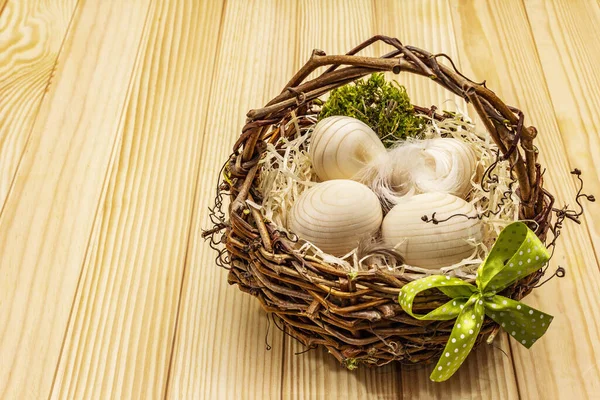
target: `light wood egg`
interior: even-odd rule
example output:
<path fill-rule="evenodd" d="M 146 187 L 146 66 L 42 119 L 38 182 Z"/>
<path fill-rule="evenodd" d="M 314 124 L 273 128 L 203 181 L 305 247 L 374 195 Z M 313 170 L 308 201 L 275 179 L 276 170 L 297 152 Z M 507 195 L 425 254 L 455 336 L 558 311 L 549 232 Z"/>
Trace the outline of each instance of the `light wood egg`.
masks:
<path fill-rule="evenodd" d="M 345 116 L 333 116 L 325 118 L 317 123 L 312 133 L 309 153 L 312 161 L 313 167 L 319 179 L 323 181 L 335 179 L 352 179 L 358 172 L 362 168 L 378 156 L 386 153 L 386 149 L 377 135 L 368 125 L 357 119 Z"/>
<path fill-rule="evenodd" d="M 473 206 L 462 199 L 447 193 L 436 192 L 415 195 L 404 199 L 390 210 L 382 224 L 382 236 L 385 243 L 390 246 L 395 247 L 404 256 L 406 264 L 418 267 L 435 269 L 455 264 L 472 255 L 476 249 L 472 241 L 480 242 L 482 236 L 480 219 L 475 218 L 476 212 Z M 455 214 L 463 214 L 473 219 L 461 216 L 455 217 L 447 221 L 436 224 L 421 220 L 424 215 L 431 217 L 434 212 L 437 220 L 443 220 Z"/>
<path fill-rule="evenodd" d="M 376 234 L 380 227 L 382 220 L 382 210 L 377 196 L 366 186 L 358 182 L 350 180 L 330 180 L 318 184 L 302 193 L 293 206 L 288 225 L 292 232 L 296 234 L 301 238 L 312 243 L 323 251 L 335 256 L 342 256 L 355 248 L 362 237 Z"/>

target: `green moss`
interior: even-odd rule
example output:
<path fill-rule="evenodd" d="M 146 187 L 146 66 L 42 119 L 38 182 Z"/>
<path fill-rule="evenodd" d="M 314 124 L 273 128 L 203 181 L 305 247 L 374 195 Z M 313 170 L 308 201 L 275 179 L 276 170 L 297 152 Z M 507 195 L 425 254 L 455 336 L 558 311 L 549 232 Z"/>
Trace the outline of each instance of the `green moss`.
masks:
<path fill-rule="evenodd" d="M 404 87 L 395 82 L 386 82 L 383 73 L 374 73 L 369 79 L 346 85 L 332 91 L 329 98 L 323 105 L 319 116 L 319 120 L 330 116 L 339 115 L 354 117 L 366 123 L 377 133 L 386 147 L 391 147 L 397 140 L 415 136 L 421 131 L 425 124 L 423 119 L 417 116 Z"/>
<path fill-rule="evenodd" d="M 354 358 L 349 358 L 343 361 L 345 365 L 348 370 L 354 370 L 358 368 L 359 364 L 359 360 Z"/>

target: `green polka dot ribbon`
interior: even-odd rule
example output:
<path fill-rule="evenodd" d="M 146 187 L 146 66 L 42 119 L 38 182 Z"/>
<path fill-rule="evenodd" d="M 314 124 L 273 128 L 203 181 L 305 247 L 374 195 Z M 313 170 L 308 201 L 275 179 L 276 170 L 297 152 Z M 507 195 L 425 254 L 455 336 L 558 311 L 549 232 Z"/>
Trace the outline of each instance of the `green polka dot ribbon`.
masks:
<path fill-rule="evenodd" d="M 534 233 L 523 222 L 516 222 L 507 226 L 501 233 L 486 259 L 477 270 L 476 286 L 457 278 L 443 275 L 435 275 L 416 280 L 404 286 L 399 295 L 400 306 L 411 316 L 420 320 L 456 320 L 445 348 L 430 377 L 434 381 L 441 382 L 451 377 L 464 361 L 474 345 L 486 315 L 496 322 L 516 340 L 529 349 L 546 331 L 553 317 L 514 300 L 496 294 L 516 281 L 534 272 L 550 259 L 548 251 Z M 449 297 L 450 301 L 425 315 L 414 314 L 412 310 L 414 298 L 421 292 L 433 288 L 437 288 Z"/>

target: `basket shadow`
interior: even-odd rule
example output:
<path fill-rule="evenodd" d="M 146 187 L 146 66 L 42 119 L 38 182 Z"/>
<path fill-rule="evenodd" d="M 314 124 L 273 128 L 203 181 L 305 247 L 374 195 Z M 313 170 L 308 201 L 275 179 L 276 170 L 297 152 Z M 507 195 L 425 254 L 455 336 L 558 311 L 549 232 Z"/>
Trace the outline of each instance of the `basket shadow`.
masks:
<path fill-rule="evenodd" d="M 507 338 L 501 336 L 494 346 L 482 345 L 473 351 L 459 370 L 448 380 L 439 384 L 428 379 L 434 364 L 401 365 L 397 361 L 381 367 L 370 368 L 363 366 L 351 371 L 339 363 L 325 348 L 321 347 L 308 351 L 306 347 L 292 339 L 286 338 L 285 352 L 284 381 L 302 379 L 305 393 L 307 389 L 312 397 L 327 394 L 345 393 L 349 390 L 382 399 L 403 398 L 414 398 L 425 393 L 431 398 L 445 398 L 450 392 L 459 397 L 463 395 L 469 398 L 471 385 L 498 386 L 497 376 L 504 377 L 506 387 L 515 387 L 511 358 L 502 349 L 509 349 Z M 293 385 L 287 386 L 291 388 L 299 384 L 297 380 Z"/>
<path fill-rule="evenodd" d="M 304 394 L 310 394 L 311 398 L 326 394 L 330 397 L 350 391 L 361 395 L 384 399 L 395 399 L 402 396 L 400 383 L 401 379 L 399 367 L 396 363 L 391 363 L 385 366 L 377 368 L 372 368 L 361 366 L 351 371 L 341 364 L 322 346 L 306 352 L 306 347 L 294 340 L 286 338 L 285 352 L 284 385 L 286 380 L 302 379 Z"/>

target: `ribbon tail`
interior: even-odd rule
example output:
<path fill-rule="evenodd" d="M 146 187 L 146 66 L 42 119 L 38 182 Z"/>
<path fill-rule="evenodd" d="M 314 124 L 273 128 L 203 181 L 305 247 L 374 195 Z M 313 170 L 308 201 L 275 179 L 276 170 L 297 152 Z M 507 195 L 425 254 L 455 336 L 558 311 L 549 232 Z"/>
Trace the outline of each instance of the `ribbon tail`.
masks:
<path fill-rule="evenodd" d="M 462 364 L 467 357 L 474 345 L 484 320 L 485 314 L 485 309 L 479 294 L 475 294 L 471 296 L 458 316 L 451 333 L 449 339 L 439 360 L 430 376 L 431 381 L 441 382 L 446 380 L 451 377 Z"/>
<path fill-rule="evenodd" d="M 544 335 L 553 319 L 551 315 L 544 313 L 525 304 L 503 296 L 495 295 L 490 299 L 485 301 L 485 313 L 496 322 L 516 340 L 525 347 L 529 349 L 540 337 Z"/>

